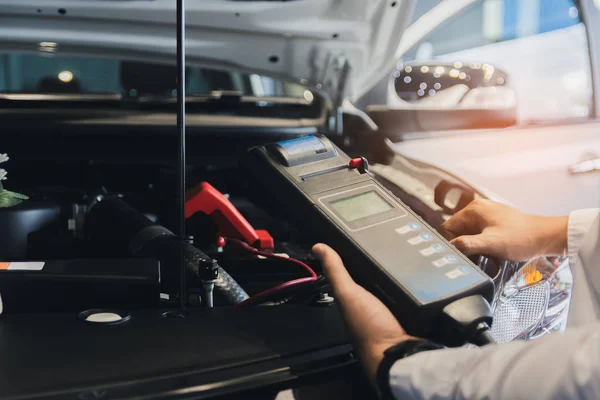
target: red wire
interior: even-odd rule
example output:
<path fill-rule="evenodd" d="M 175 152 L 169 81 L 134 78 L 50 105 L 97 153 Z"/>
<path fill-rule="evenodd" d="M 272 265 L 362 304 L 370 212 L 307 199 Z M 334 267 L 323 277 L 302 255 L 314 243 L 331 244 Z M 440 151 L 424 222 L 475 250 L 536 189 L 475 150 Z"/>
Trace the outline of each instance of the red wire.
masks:
<path fill-rule="evenodd" d="M 315 279 L 317 278 L 317 275 L 311 267 L 306 264 L 305 263 L 293 258 L 286 257 L 271 253 L 269 253 L 257 250 L 255 253 L 264 257 L 283 260 L 284 261 L 288 261 L 300 266 L 304 268 L 309 274 L 309 275 Z"/>
<path fill-rule="evenodd" d="M 309 273 L 310 277 L 301 278 L 289 281 L 263 291 L 255 295 L 250 297 L 238 305 L 241 307 L 249 305 L 257 301 L 265 298 L 289 288 L 307 283 L 317 281 L 317 275 L 311 267 L 301 261 L 291 258 L 285 257 L 270 253 L 260 251 L 242 242 L 236 240 L 237 244 L 252 254 L 259 255 L 268 258 L 291 262 L 304 268 Z"/>
<path fill-rule="evenodd" d="M 237 306 L 242 307 L 253 304 L 258 300 L 260 300 L 291 287 L 296 286 L 307 283 L 316 281 L 316 278 L 312 277 L 308 277 L 306 278 L 302 278 L 286 282 L 266 290 L 255 295 L 247 299 Z"/>

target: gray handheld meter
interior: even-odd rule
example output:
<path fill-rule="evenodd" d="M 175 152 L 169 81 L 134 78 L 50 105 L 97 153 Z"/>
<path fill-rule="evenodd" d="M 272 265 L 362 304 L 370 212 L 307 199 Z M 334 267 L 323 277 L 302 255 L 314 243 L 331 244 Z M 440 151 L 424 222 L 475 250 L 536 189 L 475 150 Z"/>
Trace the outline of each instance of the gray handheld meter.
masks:
<path fill-rule="evenodd" d="M 495 289 L 492 280 L 370 175 L 365 158 L 351 159 L 324 136 L 308 136 L 251 149 L 243 166 L 253 174 L 253 182 L 258 184 L 287 211 L 288 216 L 302 227 L 318 233 L 319 239 L 333 247 L 341 256 L 354 279 L 373 293 L 389 307 L 409 333 L 436 339 L 450 345 L 457 345 L 469 340 L 445 312 L 447 306 L 463 298 L 479 295 L 481 301 L 491 301 Z M 488 313 L 482 320 L 491 325 L 491 317 Z M 453 310 L 460 314 L 474 310 Z"/>

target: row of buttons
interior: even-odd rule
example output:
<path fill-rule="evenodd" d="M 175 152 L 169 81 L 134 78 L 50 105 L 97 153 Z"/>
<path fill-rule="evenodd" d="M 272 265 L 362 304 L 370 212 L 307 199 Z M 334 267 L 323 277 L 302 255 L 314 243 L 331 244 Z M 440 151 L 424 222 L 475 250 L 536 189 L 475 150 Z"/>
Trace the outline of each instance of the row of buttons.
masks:
<path fill-rule="evenodd" d="M 459 261 L 459 257 L 453 254 L 449 254 L 432 262 L 435 267 L 439 268 L 449 264 L 453 264 Z M 429 233 L 424 232 L 407 240 L 408 243 L 414 246 L 423 243 L 431 242 L 433 240 L 433 236 Z M 434 243 L 430 246 L 419 251 L 424 256 L 430 256 L 434 254 L 444 252 L 447 248 L 443 245 L 438 243 Z M 459 277 L 470 273 L 470 268 L 466 266 L 462 265 L 444 274 L 450 279 L 455 279 Z M 407 233 L 419 231 L 422 227 L 417 223 L 411 222 L 406 225 L 395 230 L 398 234 L 403 235 L 407 234 Z"/>

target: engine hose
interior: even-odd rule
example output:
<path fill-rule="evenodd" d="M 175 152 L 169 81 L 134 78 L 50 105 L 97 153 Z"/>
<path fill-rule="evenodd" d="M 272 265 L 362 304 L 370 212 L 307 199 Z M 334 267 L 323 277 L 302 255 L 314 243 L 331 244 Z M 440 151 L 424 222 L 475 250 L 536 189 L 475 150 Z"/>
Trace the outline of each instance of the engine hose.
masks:
<path fill-rule="evenodd" d="M 218 268 L 219 272 L 219 276 L 215 283 L 215 287 L 219 289 L 222 294 L 227 298 L 230 303 L 236 305 L 241 303 L 248 299 L 249 295 L 245 291 L 223 268 L 219 266 Z"/>
<path fill-rule="evenodd" d="M 139 258 L 153 258 L 161 261 L 161 282 L 162 290 L 166 292 L 177 292 L 179 288 L 178 283 L 178 247 L 180 243 L 176 235 L 165 227 L 155 224 L 149 219 L 119 198 L 115 197 L 107 197 L 96 203 L 88 212 L 85 223 L 85 232 L 87 237 L 98 243 L 104 244 L 109 250 L 119 249 Z M 219 266 L 215 287 L 219 293 L 223 295 L 230 304 L 236 305 L 246 300 L 249 296 L 243 289 L 223 268 Z M 184 261 L 188 284 L 195 284 L 202 287 L 199 275 L 201 264 L 213 261 L 199 249 L 190 244 L 184 244 Z"/>

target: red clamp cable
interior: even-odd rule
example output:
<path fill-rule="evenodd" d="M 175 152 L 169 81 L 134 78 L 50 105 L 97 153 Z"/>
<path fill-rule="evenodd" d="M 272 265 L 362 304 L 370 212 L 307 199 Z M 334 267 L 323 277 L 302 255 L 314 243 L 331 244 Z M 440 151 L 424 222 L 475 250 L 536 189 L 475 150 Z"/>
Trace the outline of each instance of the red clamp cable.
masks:
<path fill-rule="evenodd" d="M 203 182 L 186 192 L 185 215 L 186 219 L 190 218 L 193 214 L 200 211 L 210 216 L 218 227 L 218 235 L 234 239 L 241 240 L 251 245 L 264 249 L 274 249 L 274 240 L 267 231 L 261 230 L 255 230 L 228 199 L 220 192 L 207 182 Z"/>
<path fill-rule="evenodd" d="M 261 251 L 256 249 L 241 241 L 233 239 L 227 240 L 227 244 L 232 249 L 246 253 L 250 255 L 259 256 L 289 262 L 301 267 L 307 271 L 309 275 L 308 277 L 300 278 L 285 282 L 256 294 L 236 306 L 239 307 L 243 307 L 251 305 L 259 304 L 275 294 L 279 294 L 291 288 L 300 286 L 317 281 L 317 276 L 313 269 L 305 263 L 295 259 L 281 256 L 276 254 Z"/>

